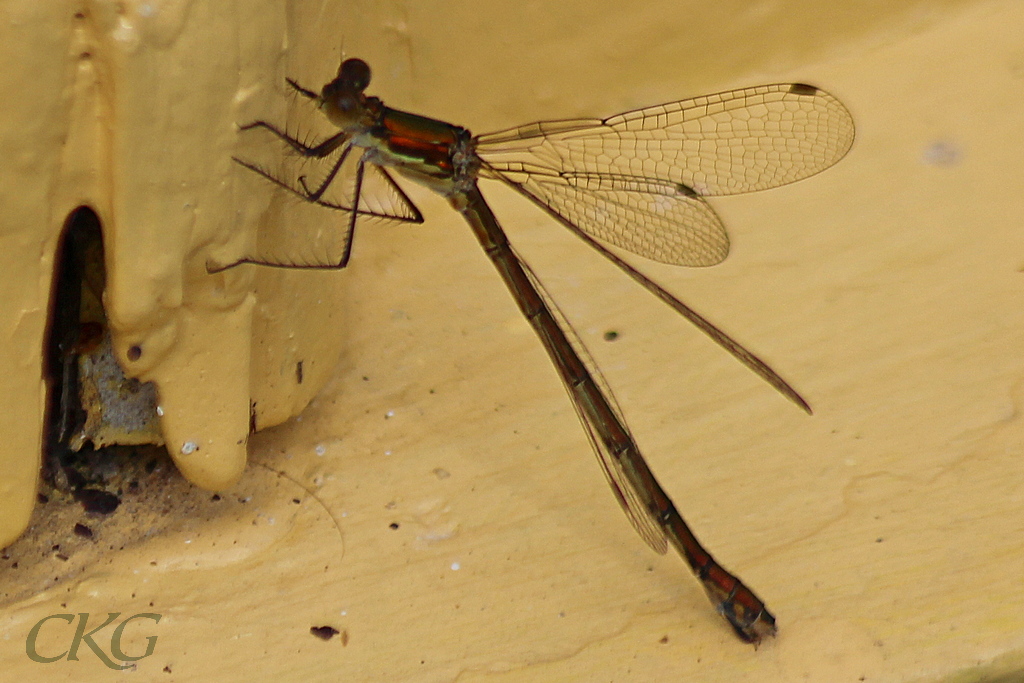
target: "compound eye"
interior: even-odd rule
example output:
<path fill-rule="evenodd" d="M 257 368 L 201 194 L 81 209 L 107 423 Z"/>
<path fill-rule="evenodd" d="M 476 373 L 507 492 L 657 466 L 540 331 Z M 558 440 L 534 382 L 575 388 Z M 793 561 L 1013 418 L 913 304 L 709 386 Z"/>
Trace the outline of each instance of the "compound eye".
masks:
<path fill-rule="evenodd" d="M 362 60 L 356 58 L 352 58 L 344 61 L 339 68 L 338 75 L 338 80 L 344 81 L 352 88 L 358 92 L 362 91 L 369 85 L 371 77 L 371 70 L 367 63 Z"/>

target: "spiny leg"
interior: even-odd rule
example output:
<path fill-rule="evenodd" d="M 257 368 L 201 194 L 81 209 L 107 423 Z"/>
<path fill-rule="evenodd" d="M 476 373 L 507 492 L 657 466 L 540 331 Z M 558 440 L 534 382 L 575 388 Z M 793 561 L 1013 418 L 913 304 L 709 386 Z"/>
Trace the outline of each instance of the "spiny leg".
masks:
<path fill-rule="evenodd" d="M 341 259 L 337 265 L 339 269 L 346 267 L 351 255 L 356 221 L 358 214 L 358 208 L 361 196 L 364 173 L 365 155 L 359 158 L 356 170 L 355 186 L 352 204 L 353 210 L 349 218 L 347 229 L 347 235 L 345 243 L 345 249 Z"/>
<path fill-rule="evenodd" d="M 298 93 L 309 99 L 318 99 L 319 95 L 314 91 L 303 87 L 294 80 L 290 78 L 286 78 L 286 82 Z"/>
<path fill-rule="evenodd" d="M 305 199 L 313 203 L 318 203 L 323 194 L 333 181 L 353 147 L 350 143 L 343 151 L 332 167 L 327 175 L 317 188 L 316 190 L 310 190 L 306 183 L 306 175 L 299 176 L 297 180 L 305 193 Z M 360 188 L 363 166 L 362 158 L 357 168 L 358 177 L 357 182 L 356 197 L 358 200 L 358 196 Z M 357 210 L 358 204 L 353 202 L 352 207 L 353 211 Z"/>
<path fill-rule="evenodd" d="M 317 158 L 326 157 L 344 143 L 348 137 L 346 133 L 340 132 L 313 146 L 308 145 L 265 121 L 259 120 L 241 126 L 239 131 L 246 131 L 258 128 L 262 128 L 270 132 L 293 148 L 297 153 L 304 157 Z"/>

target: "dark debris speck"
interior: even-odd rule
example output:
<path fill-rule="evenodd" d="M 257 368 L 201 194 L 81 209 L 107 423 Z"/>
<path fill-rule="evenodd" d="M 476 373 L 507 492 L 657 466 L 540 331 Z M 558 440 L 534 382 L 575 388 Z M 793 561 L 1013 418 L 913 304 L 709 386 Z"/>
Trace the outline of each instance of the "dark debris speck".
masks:
<path fill-rule="evenodd" d="M 330 626 L 316 626 L 310 628 L 310 633 L 316 637 L 326 641 L 329 640 L 339 633 L 338 630 Z"/>

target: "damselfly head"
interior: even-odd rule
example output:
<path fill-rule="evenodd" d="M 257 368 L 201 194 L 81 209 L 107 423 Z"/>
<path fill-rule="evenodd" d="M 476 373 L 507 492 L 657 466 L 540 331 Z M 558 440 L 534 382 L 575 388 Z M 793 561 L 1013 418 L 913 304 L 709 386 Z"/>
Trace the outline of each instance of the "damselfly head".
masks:
<path fill-rule="evenodd" d="M 343 61 L 339 67 L 336 80 L 343 80 L 351 85 L 355 89 L 361 92 L 369 85 L 371 78 L 371 70 L 367 63 L 357 58 L 351 58 Z"/>
<path fill-rule="evenodd" d="M 339 68 L 337 77 L 323 87 L 320 98 L 320 107 L 333 123 L 343 129 L 364 124 L 363 120 L 366 109 L 363 92 L 370 82 L 371 74 L 370 67 L 360 59 L 353 58 L 343 61 Z"/>

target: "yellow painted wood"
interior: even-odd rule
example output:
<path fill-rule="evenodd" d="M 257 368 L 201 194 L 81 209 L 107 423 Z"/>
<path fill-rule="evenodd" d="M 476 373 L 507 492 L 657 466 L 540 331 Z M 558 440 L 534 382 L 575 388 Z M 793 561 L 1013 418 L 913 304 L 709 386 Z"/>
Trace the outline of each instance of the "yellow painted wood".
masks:
<path fill-rule="evenodd" d="M 2 223 L 0 231 L 5 257 L 1 299 L 4 340 L 0 347 L 5 375 L 0 421 L 4 445 L 0 450 L 0 543 L 14 539 L 26 525 L 35 501 L 35 482 L 39 469 L 41 441 L 40 430 L 45 401 L 41 379 L 42 361 L 40 342 L 46 322 L 46 297 L 51 277 L 53 247 L 46 251 L 40 245 L 59 227 L 61 219 L 48 214 L 51 188 L 45 183 L 15 183 L 15 177 L 52 178 L 61 160 L 61 136 L 53 132 L 64 123 L 65 112 L 60 102 L 62 87 L 68 80 L 64 72 L 69 31 L 56 28 L 61 9 L 36 2 L 7 7 L 0 34 L 0 56 L 7 64 L 21 63 L 21 69 L 0 69 L 0 92 L 6 93 L 7 104 L 0 109 L 0 200 Z M 23 81 L 22 69 L 50 85 L 33 98 L 18 95 Z M 37 24 L 55 29 L 48 32 L 14 30 L 18 24 Z"/>
<path fill-rule="evenodd" d="M 297 415 L 330 376 L 340 348 L 343 319 L 338 304 L 339 280 L 241 268 L 211 276 L 207 266 L 238 257 L 259 222 L 280 216 L 284 197 L 249 193 L 245 171 L 232 162 L 241 111 L 272 102 L 282 110 L 275 72 L 289 6 L 270 2 L 258 19 L 239 24 L 238 8 L 221 3 L 40 3 L 12 0 L 3 4 L 0 50 L 8 63 L 24 66 L 4 72 L 2 90 L 9 103 L 0 116 L 2 159 L 4 297 L 0 309 L 7 331 L 3 417 L 5 439 L 0 449 L 0 545 L 12 541 L 24 528 L 34 504 L 46 403 L 42 361 L 56 250 L 69 213 L 83 204 L 94 208 L 103 225 L 107 272 L 104 302 L 116 354 L 129 376 L 158 384 L 163 431 L 170 452 L 189 481 L 211 490 L 231 487 L 245 467 L 249 427 L 265 428 Z M 305 35 L 302 20 L 290 24 L 295 36 Z"/>
<path fill-rule="evenodd" d="M 723 265 L 703 271 L 647 266 L 653 276 L 765 358 L 811 402 L 816 415 L 805 416 L 516 196 L 484 186 L 507 229 L 591 346 L 655 471 L 703 542 L 766 600 L 779 618 L 779 637 L 755 650 L 736 641 L 676 557 L 651 555 L 616 507 L 552 369 L 472 237 L 441 199 L 413 189 L 427 224 L 361 230 L 349 272 L 310 276 L 310 289 L 338 280 L 346 325 L 340 364 L 323 392 L 299 418 L 250 440 L 251 465 L 219 501 L 157 471 L 85 542 L 68 531 L 81 514 L 53 503 L 37 509 L 33 527 L 70 554 L 67 561 L 11 546 L 0 570 L 6 593 L 0 662 L 5 672 L 61 680 L 109 680 L 112 673 L 88 652 L 76 663 L 36 664 L 24 655 L 25 634 L 43 617 L 57 613 L 159 612 L 161 623 L 128 628 L 125 650 L 141 652 L 147 636 L 159 636 L 154 655 L 136 663 L 146 680 L 561 681 L 928 681 L 1017 680 L 1023 659 L 1024 471 L 1020 463 L 1024 312 L 1021 122 L 1024 118 L 1024 9 L 1010 0 L 969 3 L 881 3 L 690 6 L 666 2 L 582 12 L 580 4 L 356 6 L 331 18 L 316 44 L 288 43 L 287 59 L 265 69 L 316 87 L 334 73 L 340 44 L 375 67 L 372 91 L 394 106 L 442 117 L 482 131 L 540 118 L 600 114 L 741 85 L 798 79 L 824 87 L 847 103 L 859 127 L 854 149 L 835 169 L 789 188 L 714 201 L 733 237 L 733 252 Z M 39 647 L 58 653 L 70 628 L 53 621 Z M 345 634 L 322 642 L 308 628 L 328 624 Z M 238 118 L 263 115 L 253 103 Z"/>

